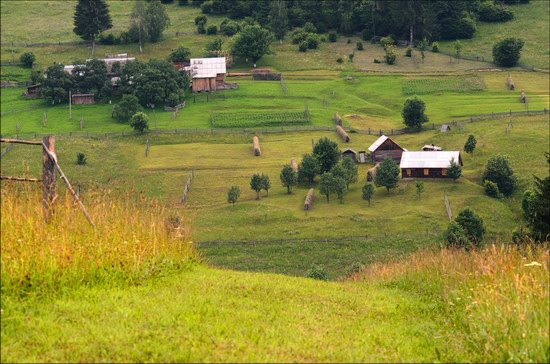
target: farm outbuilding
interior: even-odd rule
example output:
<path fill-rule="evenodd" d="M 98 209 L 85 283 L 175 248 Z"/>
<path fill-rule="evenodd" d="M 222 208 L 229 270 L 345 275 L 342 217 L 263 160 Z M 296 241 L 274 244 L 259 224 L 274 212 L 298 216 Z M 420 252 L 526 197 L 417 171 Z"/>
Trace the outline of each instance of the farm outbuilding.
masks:
<path fill-rule="evenodd" d="M 422 148 L 422 151 L 442 151 L 442 148 L 433 144 L 429 145 L 428 143 L 428 145 L 424 145 Z"/>
<path fill-rule="evenodd" d="M 447 170 L 453 158 L 458 164 L 463 165 L 459 151 L 413 151 L 415 152 L 404 151 L 401 158 L 400 167 L 402 174 L 402 178 L 449 178 L 447 175 Z"/>
<path fill-rule="evenodd" d="M 33 85 L 27 86 L 24 96 L 28 98 L 32 98 L 37 97 L 41 86 L 40 84 L 37 84 Z"/>
<path fill-rule="evenodd" d="M 94 94 L 76 94 L 72 95 L 72 104 L 95 104 L 95 101 Z"/>
<path fill-rule="evenodd" d="M 398 163 L 401 159 L 401 154 L 407 150 L 403 148 L 391 139 L 384 135 L 381 135 L 368 149 L 371 153 L 371 158 L 374 163 L 378 163 L 384 160 L 389 158 L 393 159 Z"/>
<path fill-rule="evenodd" d="M 362 164 L 366 163 L 366 151 L 359 151 L 358 154 L 358 162 Z"/>
<path fill-rule="evenodd" d="M 192 92 L 211 92 L 222 89 L 225 89 L 225 85 L 226 63 L 225 57 L 219 57 L 215 58 L 198 58 L 190 60 L 190 66 L 187 68 L 192 79 Z"/>
<path fill-rule="evenodd" d="M 355 162 L 357 162 L 357 152 L 350 148 L 347 148 L 343 150 L 341 154 L 342 154 L 342 157 L 348 156 L 349 157 Z"/>

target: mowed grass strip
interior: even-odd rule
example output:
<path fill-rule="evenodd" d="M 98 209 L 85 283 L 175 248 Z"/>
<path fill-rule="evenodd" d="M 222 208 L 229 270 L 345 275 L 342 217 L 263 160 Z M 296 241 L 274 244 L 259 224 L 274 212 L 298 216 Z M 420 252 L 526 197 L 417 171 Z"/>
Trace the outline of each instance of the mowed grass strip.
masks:
<path fill-rule="evenodd" d="M 454 77 L 439 77 L 403 80 L 403 94 L 408 95 L 420 95 L 433 93 L 450 92 L 460 92 L 479 91 L 485 89 L 485 85 L 483 82 L 482 78 L 474 76 L 458 76 Z"/>

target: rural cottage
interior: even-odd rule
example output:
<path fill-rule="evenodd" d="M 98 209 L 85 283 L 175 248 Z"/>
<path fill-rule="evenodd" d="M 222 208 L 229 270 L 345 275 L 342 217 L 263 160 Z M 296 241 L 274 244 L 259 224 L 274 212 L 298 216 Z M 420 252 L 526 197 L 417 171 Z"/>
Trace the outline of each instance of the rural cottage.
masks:
<path fill-rule="evenodd" d="M 371 156 L 373 163 L 378 163 L 384 160 L 389 158 L 393 159 L 397 162 L 400 162 L 402 153 L 407 150 L 400 146 L 395 142 L 386 136 L 382 135 L 367 149 L 371 152 Z"/>
<path fill-rule="evenodd" d="M 457 164 L 463 165 L 459 151 L 416 151 L 412 152 L 408 151 L 404 151 L 401 158 L 400 167 L 402 174 L 402 178 L 447 178 L 447 170 L 453 158 Z"/>

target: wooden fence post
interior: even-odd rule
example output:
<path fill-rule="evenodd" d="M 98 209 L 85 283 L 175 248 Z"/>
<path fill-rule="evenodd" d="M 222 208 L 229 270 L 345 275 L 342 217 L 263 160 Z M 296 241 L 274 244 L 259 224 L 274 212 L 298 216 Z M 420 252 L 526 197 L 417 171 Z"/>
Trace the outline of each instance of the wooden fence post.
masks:
<path fill-rule="evenodd" d="M 47 151 L 43 149 L 43 162 L 42 185 L 43 198 L 44 216 L 46 222 L 49 222 L 51 218 L 53 209 L 53 204 L 56 198 L 56 174 L 55 163 L 49 156 Z M 55 136 L 47 136 L 43 138 L 43 142 L 49 152 L 55 156 Z"/>

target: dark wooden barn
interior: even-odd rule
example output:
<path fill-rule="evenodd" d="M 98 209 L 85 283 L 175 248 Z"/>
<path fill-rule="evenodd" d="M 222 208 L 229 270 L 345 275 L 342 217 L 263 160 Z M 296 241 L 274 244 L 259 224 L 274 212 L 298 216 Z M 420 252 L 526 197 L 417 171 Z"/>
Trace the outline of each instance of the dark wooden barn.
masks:
<path fill-rule="evenodd" d="M 449 178 L 447 175 L 447 170 L 453 158 L 459 165 L 463 165 L 459 151 L 413 151 L 415 152 L 404 151 L 401 158 L 400 167 L 402 174 L 402 178 Z"/>
<path fill-rule="evenodd" d="M 348 156 L 349 157 L 355 162 L 357 162 L 357 154 L 354 150 L 350 148 L 347 148 L 343 150 L 341 154 L 342 154 L 342 157 Z"/>
<path fill-rule="evenodd" d="M 371 153 L 371 158 L 374 163 L 378 163 L 384 160 L 389 158 L 393 159 L 397 162 L 401 161 L 401 156 L 405 149 L 389 138 L 387 136 L 383 135 L 374 142 L 368 149 Z"/>
<path fill-rule="evenodd" d="M 34 84 L 36 85 L 32 85 L 28 86 L 24 95 L 28 98 L 33 98 L 37 97 L 41 86 L 40 84 Z"/>
<path fill-rule="evenodd" d="M 72 96 L 72 103 L 75 104 L 95 104 L 95 101 L 94 94 L 75 94 L 73 95 Z"/>

